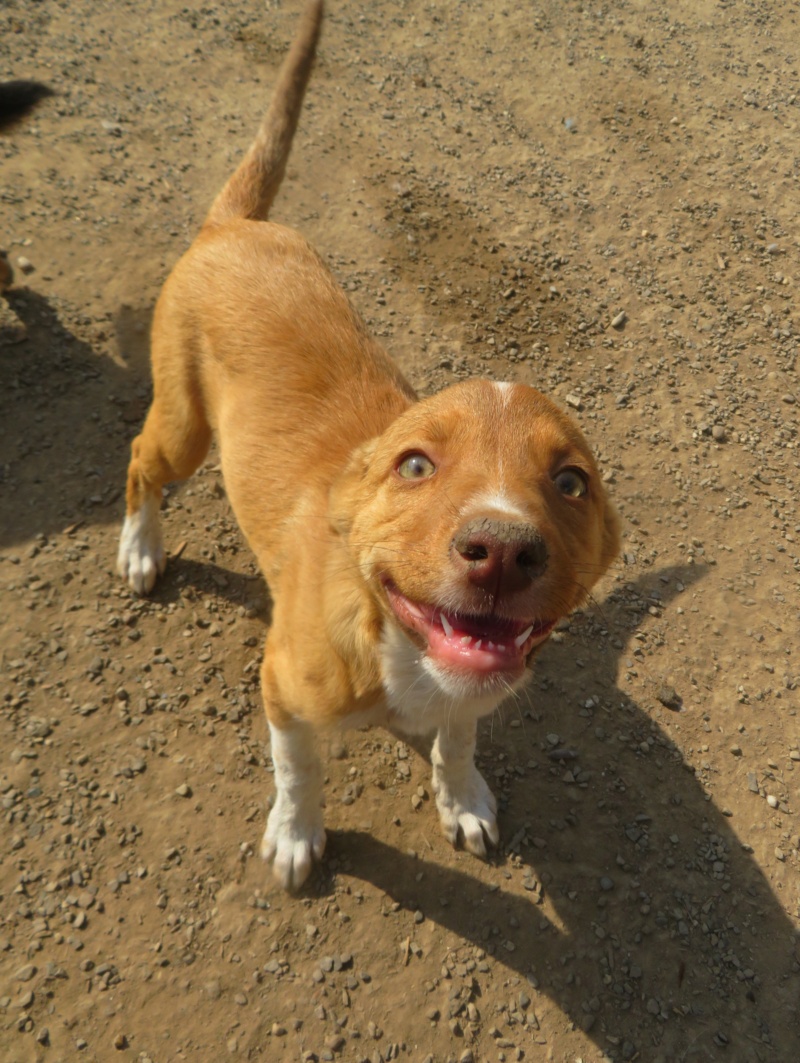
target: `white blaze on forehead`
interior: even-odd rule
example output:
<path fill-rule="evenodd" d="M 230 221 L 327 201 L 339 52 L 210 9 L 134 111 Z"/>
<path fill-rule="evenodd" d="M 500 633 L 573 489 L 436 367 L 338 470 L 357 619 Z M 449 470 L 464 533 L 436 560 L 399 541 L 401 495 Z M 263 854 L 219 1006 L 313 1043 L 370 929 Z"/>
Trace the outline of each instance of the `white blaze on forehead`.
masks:
<path fill-rule="evenodd" d="M 494 382 L 494 385 L 500 393 L 502 401 L 503 408 L 507 407 L 509 403 L 512 389 L 516 386 L 514 383 L 508 382 Z"/>
<path fill-rule="evenodd" d="M 511 517 L 527 519 L 527 515 L 517 502 L 507 495 L 503 488 L 503 483 L 505 472 L 502 449 L 498 447 L 498 467 L 497 486 L 492 489 L 486 489 L 468 501 L 462 508 L 461 512 L 478 511 L 488 509 L 502 513 Z M 501 402 L 501 415 L 507 410 L 510 404 L 513 391 L 517 386 L 514 382 L 493 382 L 493 386 L 497 389 Z"/>

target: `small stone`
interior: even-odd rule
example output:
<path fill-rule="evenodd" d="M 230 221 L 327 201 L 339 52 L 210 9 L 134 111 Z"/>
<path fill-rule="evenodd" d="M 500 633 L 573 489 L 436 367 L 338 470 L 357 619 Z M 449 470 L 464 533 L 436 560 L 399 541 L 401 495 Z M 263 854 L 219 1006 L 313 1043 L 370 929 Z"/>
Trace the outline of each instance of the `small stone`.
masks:
<path fill-rule="evenodd" d="M 614 881 L 608 876 L 602 876 L 599 881 L 600 887 L 603 891 L 611 891 L 614 887 Z"/>
<path fill-rule="evenodd" d="M 125 1033 L 119 1032 L 115 1037 L 113 1042 L 114 1048 L 121 1051 L 125 1049 L 128 1045 L 128 1039 Z"/>
<path fill-rule="evenodd" d="M 17 264 L 23 273 L 29 274 L 35 271 L 35 267 L 31 261 L 27 257 L 20 255 L 17 259 Z"/>
<path fill-rule="evenodd" d="M 16 981 L 25 982 L 30 981 L 36 973 L 37 969 L 34 965 L 29 964 L 18 969 L 14 976 Z"/>
<path fill-rule="evenodd" d="M 182 783 L 176 788 L 175 793 L 179 796 L 183 798 L 189 798 L 192 794 L 192 790 L 190 786 L 186 783 Z"/>
<path fill-rule="evenodd" d="M 277 1022 L 272 1024 L 271 1032 L 272 1036 L 277 1037 L 282 1037 L 287 1035 L 287 1028 Z"/>
<path fill-rule="evenodd" d="M 666 707 L 676 711 L 681 709 L 683 704 L 682 699 L 675 689 L 671 686 L 666 684 L 662 684 L 657 691 L 656 696 L 659 702 Z"/>
<path fill-rule="evenodd" d="M 777 798 L 773 795 L 769 794 L 766 799 L 769 806 L 774 809 L 778 807 L 779 802 Z"/>
<path fill-rule="evenodd" d="M 723 425 L 714 425 L 711 431 L 712 437 L 716 442 L 720 443 L 725 441 L 727 437 L 727 433 Z"/>
<path fill-rule="evenodd" d="M 742 755 L 742 750 L 741 746 L 737 745 L 732 745 L 730 748 L 730 753 L 735 756 L 738 757 Z"/>
<path fill-rule="evenodd" d="M 618 313 L 612 320 L 611 323 L 612 327 L 618 330 L 622 329 L 627 320 L 627 313 L 623 310 Z"/>

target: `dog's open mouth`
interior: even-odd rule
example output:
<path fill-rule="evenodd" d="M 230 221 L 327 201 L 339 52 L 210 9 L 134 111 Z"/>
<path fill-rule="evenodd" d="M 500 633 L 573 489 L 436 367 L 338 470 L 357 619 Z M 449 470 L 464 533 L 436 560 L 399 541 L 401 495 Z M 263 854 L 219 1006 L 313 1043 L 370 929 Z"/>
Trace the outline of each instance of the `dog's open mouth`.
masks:
<path fill-rule="evenodd" d="M 386 581 L 384 585 L 392 611 L 400 623 L 423 638 L 427 645 L 428 656 L 445 667 L 479 674 L 502 673 L 519 673 L 524 668 L 525 660 L 534 647 L 546 639 L 555 625 L 555 620 L 512 619 L 490 614 L 483 615 L 448 612 L 436 606 L 414 602 L 401 593 L 392 582 Z"/>

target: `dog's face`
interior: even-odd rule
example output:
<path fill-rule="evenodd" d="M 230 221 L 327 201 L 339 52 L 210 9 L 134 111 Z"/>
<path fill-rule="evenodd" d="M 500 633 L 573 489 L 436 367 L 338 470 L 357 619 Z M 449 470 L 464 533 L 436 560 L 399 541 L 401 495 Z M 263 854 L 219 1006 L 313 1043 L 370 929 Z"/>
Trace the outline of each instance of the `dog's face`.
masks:
<path fill-rule="evenodd" d="M 614 558 L 619 546 L 618 519 L 606 496 L 592 453 L 577 426 L 541 393 L 527 386 L 478 381 L 457 385 L 412 406 L 381 435 L 359 449 L 332 494 L 332 517 L 383 609 L 387 623 L 396 625 L 424 656 L 425 666 L 445 692 L 474 697 L 518 683 L 537 648 L 547 639 L 558 620 L 580 604 Z"/>

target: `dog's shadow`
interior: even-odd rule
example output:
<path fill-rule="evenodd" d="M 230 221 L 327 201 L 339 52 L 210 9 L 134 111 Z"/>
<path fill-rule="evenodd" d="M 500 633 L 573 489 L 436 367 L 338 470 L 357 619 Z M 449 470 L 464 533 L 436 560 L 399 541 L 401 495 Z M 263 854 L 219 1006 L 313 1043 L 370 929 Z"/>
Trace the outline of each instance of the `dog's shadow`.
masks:
<path fill-rule="evenodd" d="M 252 609 L 255 615 L 268 626 L 271 620 L 272 602 L 266 583 L 261 572 L 244 573 L 208 560 L 198 560 L 183 556 L 169 559 L 165 574 L 159 578 L 151 598 L 162 605 L 177 602 L 189 587 L 195 593 L 224 599 L 234 606 L 244 606 Z"/>
<path fill-rule="evenodd" d="M 354 830 L 331 830 L 322 877 L 331 869 L 368 882 L 411 912 L 418 910 L 457 940 L 444 943 L 455 950 L 465 942 L 484 949 L 519 977 L 523 990 L 535 984 L 612 1059 L 713 1059 L 726 1041 L 767 1046 L 785 1039 L 792 1010 L 791 976 L 798 968 L 796 933 L 758 865 L 735 833 L 735 820 L 720 810 L 668 732 L 682 718 L 643 694 L 641 705 L 618 685 L 618 670 L 642 665 L 626 644 L 657 601 L 661 607 L 702 575 L 702 568 L 664 569 L 610 594 L 599 617 L 591 616 L 560 644 L 549 646 L 539 662 L 534 722 L 491 736 L 486 729 L 478 746 L 485 762 L 504 765 L 499 786 L 507 793 L 500 819 L 505 844 L 514 839 L 516 851 L 497 858 L 491 871 L 465 856 L 458 869 L 435 862 L 435 855 L 417 859 L 366 833 Z M 554 733 L 576 759 L 550 759 L 546 735 Z M 776 996 L 760 992 L 762 976 L 777 971 L 783 980 Z M 571 701 L 563 703 L 562 676 L 581 680 L 567 685 Z M 682 690 L 687 712 L 695 712 L 691 688 Z M 743 1049 L 739 1059 L 775 1058 Z M 518 776 L 515 768 L 536 761 L 537 767 Z M 581 717 L 589 693 L 594 707 Z M 656 722 L 659 712 L 669 718 L 664 727 Z M 609 636 L 596 637 L 601 624 Z"/>
<path fill-rule="evenodd" d="M 5 501 L 0 533 L 0 548 L 26 542 L 34 535 L 60 533 L 68 525 L 79 522 L 96 525 L 121 519 L 129 438 L 144 418 L 151 393 L 145 366 L 147 342 L 145 321 L 136 326 L 142 356 L 125 367 L 102 353 L 107 343 L 123 345 L 125 311 L 112 323 L 72 325 L 60 308 L 35 290 L 17 286 L 0 297 L 0 467 Z"/>

